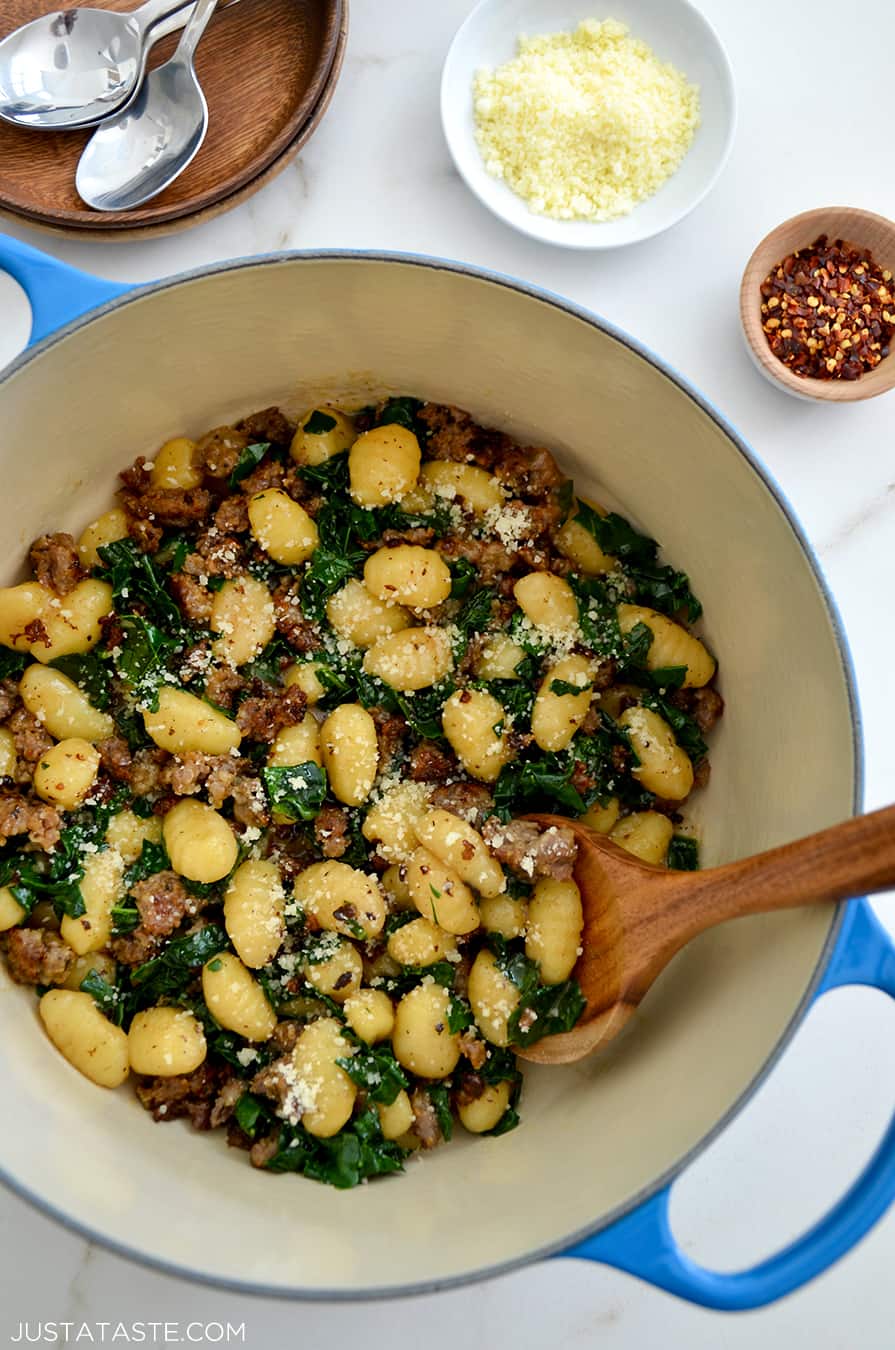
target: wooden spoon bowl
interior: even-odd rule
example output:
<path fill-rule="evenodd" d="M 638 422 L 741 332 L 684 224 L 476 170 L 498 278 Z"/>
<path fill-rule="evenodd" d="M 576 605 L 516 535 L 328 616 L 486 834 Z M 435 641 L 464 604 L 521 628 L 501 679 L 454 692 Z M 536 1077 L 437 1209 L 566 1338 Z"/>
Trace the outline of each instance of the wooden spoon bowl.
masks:
<path fill-rule="evenodd" d="M 571 1031 L 550 1037 L 516 1053 L 522 1058 L 544 1064 L 570 1063 L 600 1050 L 622 1030 L 661 971 L 684 945 L 703 931 L 731 919 L 814 903 L 829 903 L 895 886 L 895 805 L 761 854 L 702 872 L 674 871 L 644 863 L 576 821 L 554 815 L 529 816 L 544 827 L 555 826 L 573 830 L 579 846 L 575 875 L 584 906 L 583 950 L 574 972 L 587 1003 L 580 1019 Z"/>

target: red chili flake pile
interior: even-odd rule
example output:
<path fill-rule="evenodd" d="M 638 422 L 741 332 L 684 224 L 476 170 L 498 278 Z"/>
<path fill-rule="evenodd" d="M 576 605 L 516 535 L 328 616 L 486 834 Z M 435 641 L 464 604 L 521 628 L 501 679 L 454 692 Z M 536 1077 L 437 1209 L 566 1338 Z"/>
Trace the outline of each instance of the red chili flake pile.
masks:
<path fill-rule="evenodd" d="M 763 326 L 772 353 L 796 375 L 808 378 L 856 380 L 875 367 L 888 355 L 895 328 L 895 301 L 892 290 L 892 272 L 877 265 L 870 252 L 852 248 L 839 238 L 831 243 L 823 234 L 810 246 L 788 256 L 771 272 L 761 286 Z"/>

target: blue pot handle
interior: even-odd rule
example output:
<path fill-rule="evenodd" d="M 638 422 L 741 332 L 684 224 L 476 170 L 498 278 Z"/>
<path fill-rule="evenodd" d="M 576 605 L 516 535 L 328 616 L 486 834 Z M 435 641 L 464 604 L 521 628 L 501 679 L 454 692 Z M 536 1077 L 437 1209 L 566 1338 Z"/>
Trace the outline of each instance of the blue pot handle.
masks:
<path fill-rule="evenodd" d="M 692 1302 L 719 1310 L 744 1310 L 764 1306 L 797 1289 L 827 1269 L 858 1242 L 883 1215 L 895 1197 L 895 1117 L 865 1170 L 837 1204 L 801 1238 L 750 1270 L 731 1274 L 714 1272 L 691 1261 L 677 1245 L 669 1223 L 670 1185 L 657 1193 L 634 1211 L 599 1233 L 560 1254 L 612 1265 Z M 842 931 L 816 997 L 843 985 L 868 984 L 895 996 L 895 948 L 865 901 L 850 901 Z"/>
<path fill-rule="evenodd" d="M 83 314 L 133 289 L 131 285 L 100 279 L 80 271 L 12 237 L 0 234 L 0 269 L 10 274 L 23 288 L 31 305 L 32 324 L 29 347 Z"/>

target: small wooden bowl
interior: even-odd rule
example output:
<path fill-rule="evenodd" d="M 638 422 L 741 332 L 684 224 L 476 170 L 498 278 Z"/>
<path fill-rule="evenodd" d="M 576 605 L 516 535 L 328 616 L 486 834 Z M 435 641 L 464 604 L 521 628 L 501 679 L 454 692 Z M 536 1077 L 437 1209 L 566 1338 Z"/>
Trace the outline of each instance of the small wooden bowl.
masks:
<path fill-rule="evenodd" d="M 38 132 L 0 123 L 0 211 L 43 228 L 103 239 L 166 233 L 227 209 L 253 192 L 288 163 L 323 116 L 339 73 L 344 49 L 347 0 L 243 0 L 218 12 L 197 51 L 196 68 L 209 104 L 209 131 L 204 145 L 189 169 L 157 198 L 129 212 L 95 213 L 77 197 L 73 173 L 89 132 Z M 54 6 L 57 0 L 40 0 L 37 5 L 20 0 L 0 0 L 0 34 Z M 151 51 L 151 68 L 171 55 L 179 34 L 164 39 Z M 122 11 L 133 7 L 133 0 L 91 0 L 102 7 Z"/>
<path fill-rule="evenodd" d="M 748 348 L 760 372 L 788 393 L 800 398 L 838 403 L 868 399 L 895 388 L 895 351 L 883 359 L 877 367 L 853 381 L 838 379 L 826 380 L 795 375 L 771 351 L 762 326 L 760 286 L 775 266 L 796 250 L 809 246 L 822 234 L 870 252 L 878 264 L 895 274 L 895 222 L 867 210 L 845 207 L 827 207 L 804 212 L 787 220 L 770 232 L 755 249 L 744 271 L 740 291 L 740 315 Z"/>

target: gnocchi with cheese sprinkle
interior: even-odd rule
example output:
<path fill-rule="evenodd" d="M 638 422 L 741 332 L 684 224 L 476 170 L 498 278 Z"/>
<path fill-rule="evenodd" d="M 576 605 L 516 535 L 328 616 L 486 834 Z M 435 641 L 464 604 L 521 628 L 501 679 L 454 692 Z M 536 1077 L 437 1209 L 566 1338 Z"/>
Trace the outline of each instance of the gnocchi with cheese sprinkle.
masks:
<path fill-rule="evenodd" d="M 346 1187 L 400 1169 L 412 1148 L 430 1150 L 457 1130 L 496 1137 L 518 1125 L 522 1080 L 516 1052 L 572 1028 L 587 1011 L 576 977 L 584 924 L 573 830 L 534 824 L 530 812 L 576 818 L 650 864 L 696 867 L 699 843 L 684 821 L 688 798 L 708 780 L 706 736 L 722 711 L 713 653 L 691 629 L 701 612 L 687 577 L 660 559 L 657 545 L 618 514 L 578 499 L 547 448 L 521 446 L 456 409 L 396 396 L 374 406 L 337 408 L 325 401 L 291 416 L 274 407 L 204 433 L 173 427 L 164 443 L 124 471 L 117 502 L 75 536 L 44 534 L 29 550 L 30 576 L 0 591 L 0 939 L 12 980 L 39 990 L 42 1025 L 72 1072 L 112 1089 L 127 1080 L 153 1118 L 225 1131 L 255 1167 Z"/>

